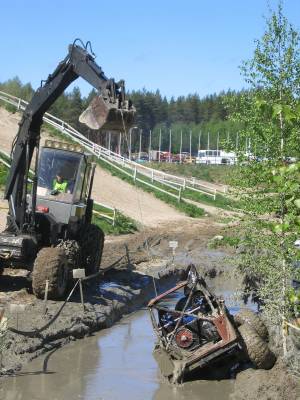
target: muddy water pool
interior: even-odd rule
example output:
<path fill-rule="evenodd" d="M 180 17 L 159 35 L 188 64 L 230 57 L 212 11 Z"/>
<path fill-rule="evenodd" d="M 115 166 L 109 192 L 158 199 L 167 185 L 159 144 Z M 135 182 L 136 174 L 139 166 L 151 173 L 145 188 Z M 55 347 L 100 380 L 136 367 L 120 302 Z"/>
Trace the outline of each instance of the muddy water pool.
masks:
<path fill-rule="evenodd" d="M 228 399 L 233 389 L 234 381 L 229 379 L 204 381 L 198 380 L 191 381 L 174 388 L 162 379 L 152 353 L 155 339 L 147 310 L 141 310 L 123 319 L 120 323 L 93 336 L 72 343 L 62 348 L 40 357 L 32 362 L 14 377 L 6 378 L 0 382 L 0 398 L 7 400 L 42 400 L 47 399 L 56 400 L 73 399 L 96 400 L 117 400 L 121 399 L 140 400 L 154 399 L 159 400 L 172 399 L 177 400 L 186 399 L 190 400 L 213 399 L 223 400 Z M 235 312 L 241 304 L 234 303 L 232 288 L 236 282 L 230 282 L 221 277 L 212 280 L 215 292 L 230 300 L 231 311 Z"/>

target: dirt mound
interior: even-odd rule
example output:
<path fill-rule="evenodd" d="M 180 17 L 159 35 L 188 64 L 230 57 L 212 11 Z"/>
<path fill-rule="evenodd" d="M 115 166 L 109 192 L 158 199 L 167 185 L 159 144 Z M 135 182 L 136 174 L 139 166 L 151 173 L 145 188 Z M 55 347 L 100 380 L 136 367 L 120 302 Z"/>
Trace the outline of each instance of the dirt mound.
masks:
<path fill-rule="evenodd" d="M 264 400 L 280 400 L 284 399 L 295 400 L 300 400 L 300 389 L 299 380 L 288 374 L 284 364 L 279 360 L 271 370 L 257 370 L 249 369 L 238 374 L 235 382 L 234 391 L 229 400 L 251 400 L 255 399 Z"/>

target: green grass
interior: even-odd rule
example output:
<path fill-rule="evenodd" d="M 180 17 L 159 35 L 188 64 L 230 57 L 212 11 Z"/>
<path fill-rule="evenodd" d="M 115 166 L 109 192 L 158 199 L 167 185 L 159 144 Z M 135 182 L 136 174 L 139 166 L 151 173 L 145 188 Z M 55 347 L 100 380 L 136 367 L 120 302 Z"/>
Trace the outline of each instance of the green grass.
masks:
<path fill-rule="evenodd" d="M 241 208 L 241 206 L 238 202 L 226 197 L 221 195 L 222 194 L 216 194 L 216 198 L 214 201 L 213 197 L 208 195 L 193 191 L 189 189 L 184 190 L 181 195 L 185 198 L 196 201 L 213 206 L 224 209 L 229 210 L 231 210 L 235 208 Z"/>
<path fill-rule="evenodd" d="M 179 203 L 177 199 L 159 191 L 149 187 L 147 185 L 137 181 L 134 184 L 133 178 L 130 177 L 106 163 L 100 159 L 101 160 L 97 160 L 98 164 L 104 169 L 108 170 L 112 175 L 117 177 L 129 183 L 138 187 L 147 192 L 152 193 L 159 199 L 163 201 L 189 216 L 195 218 L 201 217 L 205 213 L 203 209 L 196 206 L 188 203 L 182 200 Z M 178 192 L 171 188 L 165 186 L 158 183 L 155 183 L 156 186 L 164 189 L 171 193 L 177 194 Z M 151 180 L 144 176 L 139 174 L 136 176 L 147 182 L 152 183 Z M 128 169 L 126 170 L 132 173 L 132 170 Z"/>
<path fill-rule="evenodd" d="M 96 225 L 100 227 L 106 234 L 119 235 L 123 234 L 134 233 L 138 229 L 135 221 L 128 217 L 117 211 L 115 223 L 115 226 L 112 225 L 112 221 L 100 216 L 96 214 L 93 214 L 92 222 Z M 113 217 L 113 211 L 109 210 L 104 207 L 94 204 L 94 210 L 103 214 Z"/>
<path fill-rule="evenodd" d="M 131 219 L 118 212 L 117 218 L 116 221 L 115 226 L 112 225 L 112 222 L 102 217 L 98 216 L 94 214 L 92 218 L 92 223 L 98 226 L 103 230 L 105 234 L 115 235 L 119 235 L 133 233 L 137 231 L 137 227 L 134 221 Z"/>
<path fill-rule="evenodd" d="M 147 163 L 146 165 L 152 168 L 160 170 L 168 173 L 185 177 L 189 178 L 194 177 L 208 182 L 224 184 L 230 184 L 230 177 L 235 169 L 237 167 L 226 165 L 214 165 L 192 164 L 183 164 L 169 163 L 165 162 L 163 163 L 153 162 L 151 163 Z"/>
<path fill-rule="evenodd" d="M 222 240 L 211 240 L 209 243 L 209 248 L 215 248 L 227 246 L 236 248 L 239 244 L 240 242 L 240 238 L 235 236 L 224 235 Z"/>
<path fill-rule="evenodd" d="M 8 173 L 8 168 L 4 165 L 1 163 L 0 164 L 0 188 L 3 189 L 5 185 L 7 179 Z"/>

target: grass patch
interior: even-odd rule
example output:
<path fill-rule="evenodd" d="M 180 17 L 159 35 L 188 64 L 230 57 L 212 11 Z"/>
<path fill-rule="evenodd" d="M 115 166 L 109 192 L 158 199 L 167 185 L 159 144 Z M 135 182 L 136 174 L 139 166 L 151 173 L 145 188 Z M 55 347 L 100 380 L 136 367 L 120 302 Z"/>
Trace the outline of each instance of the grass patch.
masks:
<path fill-rule="evenodd" d="M 154 162 L 150 163 L 145 164 L 152 168 L 156 169 L 172 174 L 185 177 L 190 178 L 194 177 L 198 179 L 213 183 L 228 184 L 230 183 L 230 176 L 232 175 L 236 168 L 235 166 L 223 165 L 215 165 L 193 164 L 183 164 L 169 163 L 165 162 L 163 163 Z"/>
<path fill-rule="evenodd" d="M 116 215 L 115 226 L 112 225 L 112 221 L 100 216 L 96 214 L 93 214 L 92 223 L 98 226 L 107 234 L 117 235 L 133 233 L 138 229 L 136 224 L 134 220 L 128 217 L 117 211 Z M 94 210 L 103 214 L 113 217 L 113 211 L 101 206 L 94 204 Z"/>
<path fill-rule="evenodd" d="M 211 205 L 217 207 L 228 210 L 231 210 L 235 208 L 241 208 L 241 204 L 238 203 L 238 202 L 217 193 L 216 195 L 216 199 L 215 200 L 210 196 L 203 193 L 196 192 L 189 189 L 185 189 L 182 193 L 183 196 L 188 199 L 201 202 L 205 204 Z"/>
<path fill-rule="evenodd" d="M 147 185 L 137 181 L 134 184 L 133 178 L 132 178 L 111 166 L 100 159 L 96 160 L 100 166 L 104 169 L 108 170 L 112 175 L 117 177 L 130 184 L 140 188 L 145 191 L 153 194 L 159 199 L 163 201 L 189 216 L 195 218 L 201 217 L 205 214 L 204 210 L 194 205 L 186 203 L 183 199 L 179 203 L 177 199 L 159 191 L 149 187 Z M 164 189 L 171 193 L 177 194 L 177 191 L 174 190 L 158 183 L 155 183 L 156 186 Z M 147 182 L 152 183 L 151 180 L 144 176 L 139 174 L 136 176 Z M 132 170 L 128 169 L 127 170 L 132 173 Z M 126 168 L 123 169 L 126 170 Z"/>
<path fill-rule="evenodd" d="M 6 182 L 8 175 L 8 166 L 7 168 L 4 164 L 0 163 L 0 187 L 1 189 L 5 187 Z"/>
<path fill-rule="evenodd" d="M 98 226 L 103 230 L 105 234 L 115 235 L 119 235 L 133 233 L 138 230 L 135 221 L 125 216 L 119 212 L 118 211 L 116 219 L 115 226 L 112 225 L 112 222 L 102 217 L 98 216 L 95 213 L 92 218 L 92 223 Z"/>
<path fill-rule="evenodd" d="M 209 243 L 209 248 L 215 248 L 227 246 L 228 247 L 232 247 L 236 248 L 239 244 L 240 242 L 240 238 L 235 236 L 232 236 L 224 235 L 222 239 L 215 239 L 213 238 Z"/>

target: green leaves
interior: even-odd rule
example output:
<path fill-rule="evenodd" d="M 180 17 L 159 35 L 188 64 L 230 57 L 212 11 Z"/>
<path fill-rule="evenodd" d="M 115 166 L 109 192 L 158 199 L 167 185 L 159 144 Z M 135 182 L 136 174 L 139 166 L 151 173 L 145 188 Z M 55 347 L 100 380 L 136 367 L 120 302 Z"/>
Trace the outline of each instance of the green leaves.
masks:
<path fill-rule="evenodd" d="M 294 203 L 296 206 L 296 207 L 300 209 L 300 199 L 296 199 L 294 202 Z"/>

